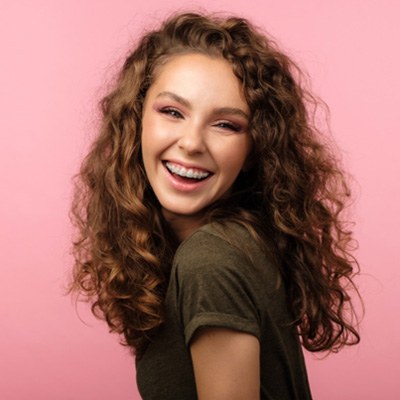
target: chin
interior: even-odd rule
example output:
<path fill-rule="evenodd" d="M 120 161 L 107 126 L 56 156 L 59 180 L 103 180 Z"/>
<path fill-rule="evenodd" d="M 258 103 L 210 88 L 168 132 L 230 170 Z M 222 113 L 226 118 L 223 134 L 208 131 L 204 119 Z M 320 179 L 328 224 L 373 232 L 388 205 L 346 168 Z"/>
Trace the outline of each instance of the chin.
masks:
<path fill-rule="evenodd" d="M 177 207 L 176 205 L 170 207 L 162 205 L 163 212 L 165 216 L 172 216 L 186 218 L 200 217 L 204 215 L 205 209 L 205 207 Z"/>

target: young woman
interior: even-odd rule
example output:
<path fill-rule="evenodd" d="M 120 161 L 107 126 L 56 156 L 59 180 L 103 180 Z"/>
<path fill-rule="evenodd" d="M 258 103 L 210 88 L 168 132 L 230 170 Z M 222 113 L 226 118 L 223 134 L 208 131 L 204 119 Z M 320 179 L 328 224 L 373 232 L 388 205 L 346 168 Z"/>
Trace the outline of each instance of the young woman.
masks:
<path fill-rule="evenodd" d="M 358 343 L 359 336 L 351 321 L 352 308 L 348 290 L 352 283 L 354 259 L 349 252 L 350 235 L 340 218 L 348 190 L 338 163 L 312 122 L 312 108 L 316 103 L 298 82 L 299 70 L 272 42 L 243 19 L 181 14 L 168 19 L 160 29 L 147 33 L 126 60 L 114 89 L 102 102 L 103 117 L 101 130 L 82 166 L 73 207 L 73 215 L 81 233 L 74 245 L 76 261 L 72 289 L 87 295 L 93 302 L 92 310 L 106 320 L 112 331 L 120 333 L 136 355 L 137 383 L 143 399 L 311 399 L 301 346 L 311 351 L 335 351 L 344 345 Z"/>

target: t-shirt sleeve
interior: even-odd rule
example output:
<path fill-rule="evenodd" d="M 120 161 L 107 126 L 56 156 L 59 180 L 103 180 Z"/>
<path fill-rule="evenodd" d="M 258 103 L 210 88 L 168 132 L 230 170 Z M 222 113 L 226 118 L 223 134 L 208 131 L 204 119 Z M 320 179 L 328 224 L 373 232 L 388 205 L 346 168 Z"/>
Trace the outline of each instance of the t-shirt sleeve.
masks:
<path fill-rule="evenodd" d="M 249 258 L 239 249 L 220 237 L 206 232 L 199 231 L 192 235 L 179 251 L 175 260 L 176 266 L 177 294 L 177 311 L 183 325 L 185 340 L 187 346 L 195 332 L 202 327 L 222 327 L 253 334 L 260 340 L 260 318 L 255 297 L 254 281 L 256 278 Z"/>

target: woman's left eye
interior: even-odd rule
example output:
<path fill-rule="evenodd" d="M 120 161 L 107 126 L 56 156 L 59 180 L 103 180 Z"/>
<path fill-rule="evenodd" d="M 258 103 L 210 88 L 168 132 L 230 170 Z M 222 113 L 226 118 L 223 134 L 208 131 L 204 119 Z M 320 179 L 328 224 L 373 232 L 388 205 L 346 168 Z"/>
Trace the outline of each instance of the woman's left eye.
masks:
<path fill-rule="evenodd" d="M 178 119 L 183 117 L 181 113 L 182 112 L 180 112 L 174 108 L 168 107 L 166 107 L 159 110 L 162 114 L 165 114 Z"/>
<path fill-rule="evenodd" d="M 230 122 L 224 121 L 223 121 L 215 124 L 215 126 L 223 129 L 230 130 L 236 132 L 242 131 L 240 126 Z"/>

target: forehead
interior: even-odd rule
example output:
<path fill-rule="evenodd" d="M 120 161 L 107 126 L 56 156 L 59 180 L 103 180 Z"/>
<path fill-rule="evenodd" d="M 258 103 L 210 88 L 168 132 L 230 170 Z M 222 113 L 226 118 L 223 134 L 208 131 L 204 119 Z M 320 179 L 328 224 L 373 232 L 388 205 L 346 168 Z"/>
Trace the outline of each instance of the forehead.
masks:
<path fill-rule="evenodd" d="M 168 58 L 156 67 L 152 83 L 149 90 L 149 95 L 156 95 L 156 92 L 166 91 L 173 92 L 191 101 L 196 99 L 205 102 L 219 102 L 228 103 L 224 106 L 241 106 L 247 108 L 247 104 L 244 98 L 242 84 L 233 72 L 232 66 L 228 61 L 221 57 L 213 57 L 203 54 L 195 53 L 176 55 Z"/>

